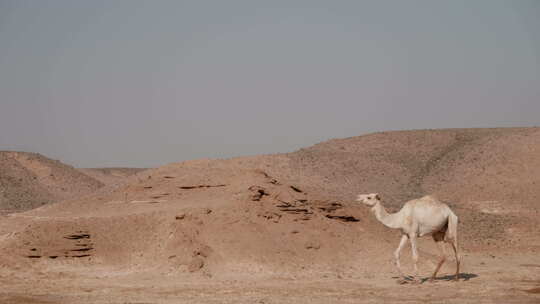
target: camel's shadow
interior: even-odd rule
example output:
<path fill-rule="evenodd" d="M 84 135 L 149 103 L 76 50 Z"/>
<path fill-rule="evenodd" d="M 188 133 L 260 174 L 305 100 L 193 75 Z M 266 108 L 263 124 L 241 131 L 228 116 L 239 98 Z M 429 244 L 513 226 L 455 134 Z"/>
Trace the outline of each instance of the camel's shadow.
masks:
<path fill-rule="evenodd" d="M 469 273 L 460 273 L 459 276 L 459 281 L 468 281 L 471 279 L 478 277 L 478 275 L 477 274 Z M 455 275 L 447 275 L 445 276 L 441 276 L 434 279 L 435 282 L 440 281 L 455 281 Z M 411 276 L 407 276 L 404 280 L 405 281 L 401 281 L 401 284 L 408 283 L 414 283 L 414 278 Z M 419 283 L 423 283 L 430 280 L 431 277 L 423 277 L 425 278 L 421 278 Z M 399 277 L 392 277 L 395 278 L 399 279 Z"/>
<path fill-rule="evenodd" d="M 478 277 L 478 275 L 477 274 L 469 273 L 460 273 L 459 276 L 460 282 L 461 280 L 465 281 L 469 281 L 471 279 Z M 437 277 L 436 276 L 435 281 L 451 281 L 455 279 L 455 275 L 445 275 L 447 276 Z M 430 279 L 428 278 L 424 278 L 423 281 L 428 280 Z"/>

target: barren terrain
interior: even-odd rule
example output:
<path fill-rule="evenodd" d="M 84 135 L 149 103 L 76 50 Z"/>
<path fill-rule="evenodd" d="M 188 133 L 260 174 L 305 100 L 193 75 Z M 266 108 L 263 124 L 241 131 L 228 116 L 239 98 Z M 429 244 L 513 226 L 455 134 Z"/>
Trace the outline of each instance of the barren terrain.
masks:
<path fill-rule="evenodd" d="M 91 193 L 104 186 L 103 183 L 80 172 L 76 169 L 57 160 L 53 160 L 36 153 L 5 151 L 0 151 L 0 214 L 28 210 L 34 208 L 53 202 L 70 198 L 79 197 Z"/>
<path fill-rule="evenodd" d="M 122 181 L 127 177 L 136 174 L 145 170 L 145 168 L 79 168 L 78 170 L 86 175 L 91 177 L 101 182 L 106 185 L 110 185 L 118 183 Z"/>
<path fill-rule="evenodd" d="M 505 129 L 465 129 L 386 132 L 324 142 L 289 154 L 266 155 L 220 160 L 192 160 L 143 171 L 122 169 L 114 177 L 105 169 L 85 169 L 77 173 L 88 179 L 88 189 L 25 212 L 11 213 L 0 218 L 0 263 L 0 303 L 379 303 L 383 302 L 496 303 L 540 303 L 540 128 L 509 128 Z M 353 202 L 356 194 L 378 192 L 389 211 L 396 211 L 407 200 L 429 193 L 448 203 L 460 219 L 459 231 L 463 262 L 460 282 L 450 281 L 454 266 L 453 258 L 446 262 L 435 283 L 398 285 L 391 255 L 399 243 L 399 233 L 379 224 L 366 208 Z M 428 277 L 437 262 L 435 246 L 429 237 L 420 240 L 420 271 L 424 279 Z M 41 183 L 3 183 L 2 191 L 22 196 L 52 184 L 34 170 L 35 179 Z M 20 173 L 23 161 L 10 159 L 11 172 Z M 406 248 L 402 263 L 411 272 L 410 249 Z M 10 205 L 12 196 L 4 195 L 4 204 Z M 40 202 L 24 205 L 31 207 L 40 206 Z"/>

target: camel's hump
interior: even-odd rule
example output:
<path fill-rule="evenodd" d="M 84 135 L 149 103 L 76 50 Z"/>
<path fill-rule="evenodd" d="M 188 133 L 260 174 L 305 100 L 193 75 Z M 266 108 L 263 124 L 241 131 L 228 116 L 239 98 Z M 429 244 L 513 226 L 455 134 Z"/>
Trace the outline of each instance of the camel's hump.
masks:
<path fill-rule="evenodd" d="M 420 200 L 433 200 L 438 201 L 438 199 L 433 195 L 426 195 L 422 197 L 421 196 Z"/>
<path fill-rule="evenodd" d="M 437 204 L 442 203 L 442 202 L 433 195 L 426 195 L 422 197 L 414 200 L 412 201 L 427 203 Z"/>

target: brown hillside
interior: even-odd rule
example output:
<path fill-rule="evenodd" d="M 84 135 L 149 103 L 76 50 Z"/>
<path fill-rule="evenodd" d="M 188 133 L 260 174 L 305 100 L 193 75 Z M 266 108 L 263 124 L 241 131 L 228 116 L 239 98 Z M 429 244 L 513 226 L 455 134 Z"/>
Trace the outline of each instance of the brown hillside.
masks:
<path fill-rule="evenodd" d="M 103 183 L 84 174 L 72 167 L 55 160 L 53 160 L 36 153 L 0 151 L 0 209 L 6 212 L 28 210 L 51 202 L 58 201 L 70 198 L 79 197 L 92 192 L 103 186 Z"/>
<path fill-rule="evenodd" d="M 110 185 L 118 183 L 122 181 L 127 177 L 128 177 L 148 169 L 144 168 L 129 168 L 113 167 L 108 168 L 79 168 L 78 170 L 87 175 L 97 180 L 106 185 Z"/>
<path fill-rule="evenodd" d="M 316 182 L 322 186 L 334 196 L 346 198 L 358 192 L 382 192 L 390 205 L 398 205 L 402 202 L 428 193 L 436 193 L 449 200 L 458 201 L 465 199 L 462 194 L 457 197 L 456 188 L 467 188 L 460 191 L 470 199 L 470 195 L 493 183 L 522 188 L 535 188 L 533 183 L 539 179 L 538 171 L 540 136 L 540 128 L 505 128 L 503 129 L 460 129 L 387 132 L 377 133 L 364 136 L 333 140 L 300 150 L 290 154 L 292 169 L 314 179 L 309 183 Z M 529 202 L 538 200 L 526 193 L 522 192 L 522 202 Z M 522 180 L 524 184 L 516 183 L 517 180 Z M 494 188 L 490 189 L 484 193 L 491 193 Z M 471 189 L 478 185 L 480 189 Z M 474 177 L 475 183 L 469 180 Z"/>

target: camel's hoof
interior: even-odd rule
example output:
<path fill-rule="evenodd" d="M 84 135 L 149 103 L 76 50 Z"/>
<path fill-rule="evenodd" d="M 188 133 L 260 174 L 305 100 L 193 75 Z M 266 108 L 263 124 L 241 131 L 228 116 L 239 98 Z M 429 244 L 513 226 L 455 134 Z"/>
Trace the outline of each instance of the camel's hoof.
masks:
<path fill-rule="evenodd" d="M 430 283 L 435 283 L 435 281 L 436 283 L 435 278 L 431 278 L 427 281 Z"/>

